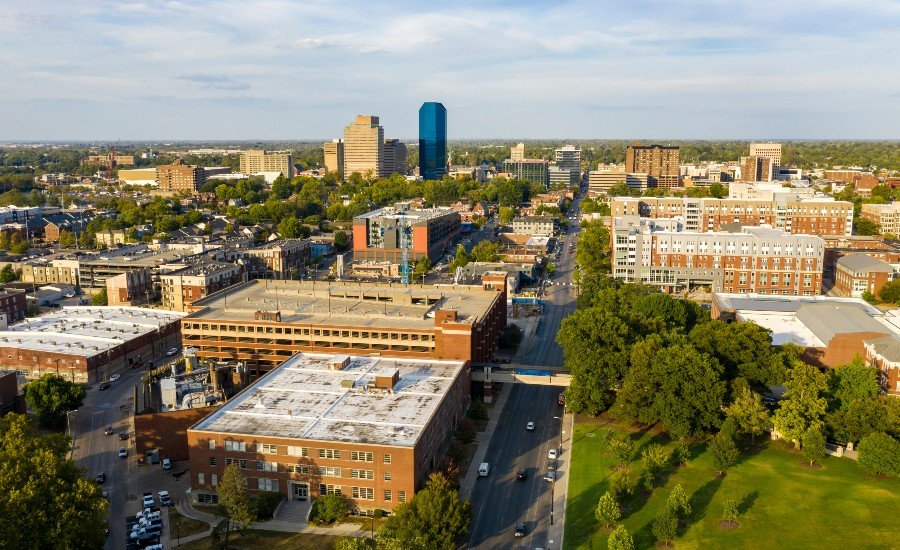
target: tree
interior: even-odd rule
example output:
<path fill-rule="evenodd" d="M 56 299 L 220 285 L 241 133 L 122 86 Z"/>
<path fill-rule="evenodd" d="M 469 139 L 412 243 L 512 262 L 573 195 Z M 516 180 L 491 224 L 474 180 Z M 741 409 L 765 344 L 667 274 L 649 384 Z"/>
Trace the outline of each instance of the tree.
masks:
<path fill-rule="evenodd" d="M 350 247 L 350 239 L 348 233 L 342 230 L 338 230 L 334 232 L 334 248 L 339 252 L 347 251 Z"/>
<path fill-rule="evenodd" d="M 669 458 L 663 447 L 658 444 L 650 444 L 642 452 L 642 459 L 645 470 L 651 478 L 655 478 L 661 474 Z"/>
<path fill-rule="evenodd" d="M 7 548 L 64 548 L 83 549 L 103 547 L 105 539 L 104 522 L 107 504 L 98 485 L 84 476 L 84 471 L 68 458 L 70 445 L 66 437 L 57 434 L 41 435 L 35 433 L 25 415 L 9 414 L 0 418 L 0 498 L 4 512 L 0 516 L 0 546 Z"/>
<path fill-rule="evenodd" d="M 451 273 L 456 271 L 457 268 L 461 267 L 465 267 L 471 260 L 466 250 L 464 245 L 460 244 L 457 247 L 455 256 L 448 266 L 448 268 Z"/>
<path fill-rule="evenodd" d="M 283 218 L 277 225 L 276 231 L 281 238 L 300 238 L 303 234 L 303 225 L 294 215 Z"/>
<path fill-rule="evenodd" d="M 226 467 L 216 489 L 220 509 L 227 522 L 224 545 L 227 549 L 229 534 L 235 527 L 242 532 L 250 526 L 256 519 L 256 512 L 246 492 L 246 480 L 237 465 L 233 463 Z"/>
<path fill-rule="evenodd" d="M 500 222 L 504 225 L 509 225 L 515 217 L 515 209 L 511 207 L 505 206 L 500 206 L 498 215 Z"/>
<path fill-rule="evenodd" d="M 878 296 L 882 301 L 896 304 L 900 303 L 900 279 L 895 279 L 885 283 L 878 292 Z"/>
<path fill-rule="evenodd" d="M 728 434 L 720 432 L 715 436 L 710 444 L 708 449 L 713 458 L 713 463 L 718 474 L 723 474 L 737 459 L 739 452 L 733 440 Z"/>
<path fill-rule="evenodd" d="M 349 512 L 348 503 L 343 495 L 335 493 L 329 493 L 319 497 L 316 501 L 314 507 L 314 512 L 312 520 L 316 525 L 329 525 L 346 517 Z"/>
<path fill-rule="evenodd" d="M 59 235 L 59 244 L 60 248 L 67 249 L 73 248 L 76 244 L 76 240 L 75 235 L 71 232 L 66 230 L 62 230 Z"/>
<path fill-rule="evenodd" d="M 723 504 L 723 520 L 729 522 L 733 525 L 737 523 L 738 513 L 738 506 L 735 500 L 731 499 L 727 499 Z"/>
<path fill-rule="evenodd" d="M 866 365 L 858 354 L 850 363 L 840 366 L 830 371 L 828 379 L 829 392 L 832 399 L 832 409 L 840 408 L 847 406 L 856 399 L 873 398 L 880 394 L 880 387 L 877 378 L 877 369 Z"/>
<path fill-rule="evenodd" d="M 734 419 L 742 432 L 751 435 L 751 445 L 755 440 L 755 436 L 760 434 L 770 427 L 771 423 L 769 412 L 763 403 L 760 395 L 745 385 L 739 389 L 733 402 L 726 411 L 727 416 Z"/>
<path fill-rule="evenodd" d="M 102 288 L 100 291 L 95 293 L 91 298 L 91 304 L 98 306 L 104 306 L 108 305 L 108 299 L 107 292 L 106 288 Z"/>
<path fill-rule="evenodd" d="M 634 545 L 633 537 L 629 534 L 624 525 L 619 525 L 610 535 L 607 542 L 608 550 L 634 550 L 635 546 Z"/>
<path fill-rule="evenodd" d="M 786 440 L 794 442 L 797 449 L 804 433 L 811 428 L 821 429 L 823 424 L 822 418 L 826 410 L 826 401 L 822 394 L 827 388 L 826 378 L 817 368 L 800 361 L 795 361 L 788 374 L 787 389 L 777 411 L 773 422 L 775 427 Z"/>
<path fill-rule="evenodd" d="M 616 500 L 618 501 L 631 492 L 629 486 L 629 468 L 626 466 L 621 468 L 612 474 L 609 486 L 609 491 Z"/>
<path fill-rule="evenodd" d="M 456 548 L 457 542 L 467 533 L 472 514 L 470 501 L 461 500 L 446 478 L 441 473 L 432 473 L 424 489 L 418 492 L 410 502 L 399 505 L 379 532 L 379 546 L 383 540 L 391 548 L 422 548 L 448 550 Z"/>
<path fill-rule="evenodd" d="M 652 531 L 657 540 L 668 546 L 675 537 L 677 533 L 678 519 L 675 513 L 668 504 L 664 504 L 657 512 L 656 516 L 652 524 Z"/>
<path fill-rule="evenodd" d="M 499 260 L 499 244 L 484 240 L 472 247 L 469 257 L 473 260 L 479 262 L 495 262 Z"/>
<path fill-rule="evenodd" d="M 681 484 L 677 484 L 673 489 L 667 500 L 667 504 L 674 512 L 679 519 L 684 519 L 691 514 L 692 510 L 688 497 Z"/>
<path fill-rule="evenodd" d="M 675 444 L 671 454 L 672 463 L 677 466 L 686 463 L 690 456 L 690 451 L 687 443 L 683 440 L 678 440 Z"/>
<path fill-rule="evenodd" d="M 634 453 L 634 442 L 625 434 L 621 434 L 611 438 L 608 442 L 608 448 L 615 459 L 618 467 L 626 465 L 631 461 Z"/>
<path fill-rule="evenodd" d="M 615 497 L 608 491 L 600 497 L 595 513 L 595 518 L 607 528 L 611 527 L 621 516 L 621 511 L 618 503 Z"/>
<path fill-rule="evenodd" d="M 432 269 L 432 264 L 430 260 L 427 256 L 422 256 L 416 263 L 412 274 L 413 280 L 420 280 Z"/>
<path fill-rule="evenodd" d="M 883 432 L 875 432 L 868 435 L 861 440 L 857 449 L 859 454 L 859 465 L 871 474 L 880 475 L 890 475 L 895 476 L 900 475 L 900 442 Z"/>
<path fill-rule="evenodd" d="M 825 439 L 822 430 L 812 427 L 802 435 L 802 449 L 804 457 L 809 461 L 810 466 L 822 459 L 826 456 Z"/>
<path fill-rule="evenodd" d="M 57 430 L 61 429 L 65 424 L 67 412 L 77 409 L 82 405 L 86 396 L 86 389 L 82 385 L 71 382 L 57 374 L 44 374 L 39 378 L 25 385 L 25 397 L 29 408 L 37 414 L 41 425 L 47 428 Z"/>
<path fill-rule="evenodd" d="M 870 236 L 878 235 L 880 231 L 880 225 L 870 220 L 864 218 L 856 217 L 853 221 L 853 232 L 855 235 Z"/>
<path fill-rule="evenodd" d="M 885 431 L 889 429 L 889 422 L 890 412 L 888 408 L 891 399 L 896 399 L 890 395 L 880 397 L 864 397 L 855 399 L 828 414 L 826 418 L 826 425 L 833 436 L 837 441 L 848 443 L 855 443 L 871 433 L 878 431 Z"/>
<path fill-rule="evenodd" d="M 727 187 L 722 184 L 718 182 L 714 182 L 709 188 L 710 195 L 715 198 L 726 198 L 728 195 L 728 191 Z"/>
<path fill-rule="evenodd" d="M 13 281 L 18 280 L 21 276 L 21 271 L 14 270 L 11 264 L 7 264 L 0 271 L 0 284 L 7 284 Z"/>
<path fill-rule="evenodd" d="M 715 358 L 724 367 L 724 376 L 728 381 L 740 377 L 745 379 L 758 391 L 765 391 L 769 386 L 783 382 L 783 367 L 777 360 L 774 348 L 771 343 L 771 332 L 754 323 L 727 323 L 717 320 L 710 322 L 698 324 L 690 331 L 689 340 L 696 349 Z"/>

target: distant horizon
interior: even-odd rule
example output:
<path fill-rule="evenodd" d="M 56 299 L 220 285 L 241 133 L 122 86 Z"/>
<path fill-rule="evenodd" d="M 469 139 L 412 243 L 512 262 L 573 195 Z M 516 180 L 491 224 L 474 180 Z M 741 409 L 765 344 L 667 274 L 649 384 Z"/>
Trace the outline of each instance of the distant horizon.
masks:
<path fill-rule="evenodd" d="M 507 138 L 491 137 L 487 138 L 463 137 L 461 138 L 448 138 L 448 142 L 487 142 L 491 141 L 504 142 L 543 142 L 590 141 L 639 142 L 644 145 L 659 144 L 666 142 L 736 142 L 761 143 L 845 142 L 849 143 L 870 142 L 900 142 L 900 137 L 894 138 L 688 138 L 588 138 L 567 137 L 559 138 L 554 137 L 540 138 Z M 76 139 L 0 139 L 0 147 L 8 145 L 26 145 L 55 144 L 101 146 L 145 144 L 177 145 L 186 144 L 242 144 L 259 143 L 263 144 L 280 142 L 291 143 L 325 143 L 335 138 L 248 138 L 246 139 Z M 398 139 L 403 142 L 417 142 L 419 137 L 409 138 L 386 136 L 392 139 Z"/>

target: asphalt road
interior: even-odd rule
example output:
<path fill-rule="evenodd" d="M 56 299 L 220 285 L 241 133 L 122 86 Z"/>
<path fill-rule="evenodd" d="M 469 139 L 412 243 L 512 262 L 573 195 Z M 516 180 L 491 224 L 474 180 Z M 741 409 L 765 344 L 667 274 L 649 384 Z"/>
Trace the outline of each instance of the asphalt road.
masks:
<path fill-rule="evenodd" d="M 558 540 L 551 544 L 548 533 L 554 487 L 541 479 L 547 470 L 549 448 L 558 448 L 561 435 L 560 416 L 564 409 L 555 403 L 560 387 L 517 384 L 510 384 L 510 392 L 498 423 L 498 428 L 489 444 L 485 460 L 491 464 L 491 474 L 486 478 L 479 479 L 471 496 L 474 517 L 467 547 L 476 549 L 513 548 L 557 548 Z M 555 340 L 561 321 L 575 310 L 576 290 L 571 283 L 575 252 L 569 250 L 569 242 L 577 242 L 579 228 L 575 227 L 568 233 L 559 237 L 557 248 L 562 250 L 558 260 L 554 260 L 557 269 L 542 297 L 545 303 L 541 320 L 531 340 L 522 343 L 527 351 L 517 362 L 538 366 L 563 367 L 562 350 Z M 514 536 L 515 524 L 526 523 L 526 536 L 517 540 Z M 517 481 L 515 475 L 519 468 L 527 468 L 528 476 L 525 481 Z M 536 423 L 535 432 L 526 432 L 525 427 L 528 420 Z M 564 521 L 557 510 L 554 521 Z M 568 456 L 561 456 L 559 460 L 567 460 Z"/>

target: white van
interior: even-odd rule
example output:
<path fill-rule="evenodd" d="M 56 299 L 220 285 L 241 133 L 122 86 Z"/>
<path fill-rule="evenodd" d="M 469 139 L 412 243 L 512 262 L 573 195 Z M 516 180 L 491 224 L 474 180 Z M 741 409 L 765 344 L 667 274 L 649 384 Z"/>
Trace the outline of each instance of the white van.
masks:
<path fill-rule="evenodd" d="M 485 462 L 480 464 L 478 472 L 478 477 L 488 477 L 490 468 L 489 463 Z"/>

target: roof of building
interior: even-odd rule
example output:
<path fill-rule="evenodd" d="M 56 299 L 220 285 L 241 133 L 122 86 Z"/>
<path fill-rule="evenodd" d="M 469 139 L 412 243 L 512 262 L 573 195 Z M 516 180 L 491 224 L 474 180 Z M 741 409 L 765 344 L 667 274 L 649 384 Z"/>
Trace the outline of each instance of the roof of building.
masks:
<path fill-rule="evenodd" d="M 201 306 L 205 308 L 192 314 L 191 318 L 214 319 L 254 322 L 256 311 L 281 311 L 281 323 L 298 324 L 327 324 L 334 325 L 430 329 L 434 327 L 433 312 L 438 309 L 454 309 L 457 313 L 457 322 L 461 324 L 474 324 L 486 314 L 496 297 L 496 290 L 483 290 L 481 286 L 445 285 L 407 286 L 389 283 L 300 281 L 280 280 L 256 280 L 240 285 L 236 285 L 194 302 L 193 306 Z"/>
<path fill-rule="evenodd" d="M 889 335 L 865 341 L 865 344 L 872 347 L 876 353 L 889 362 L 894 363 L 900 362 L 900 338 L 896 335 Z"/>
<path fill-rule="evenodd" d="M 208 276 L 240 269 L 240 265 L 233 263 L 210 261 L 205 261 L 195 265 L 191 265 L 186 267 L 161 274 L 160 277 L 185 276 Z"/>
<path fill-rule="evenodd" d="M 873 272 L 892 273 L 893 269 L 891 265 L 881 260 L 862 253 L 855 253 L 842 256 L 837 260 L 836 265 L 840 266 L 853 272 Z"/>
<path fill-rule="evenodd" d="M 410 447 L 415 445 L 456 378 L 465 366 L 465 362 L 402 359 L 298 353 L 274 369 L 214 413 L 198 423 L 191 429 L 208 432 Z M 373 389 L 374 376 L 399 370 L 400 380 L 390 391 Z M 332 370 L 331 365 L 349 359 L 349 364 L 339 370 Z"/>
<path fill-rule="evenodd" d="M 180 320 L 185 314 L 180 312 L 134 307 L 71 306 L 9 326 L 6 330 L 0 330 L 0 346 L 89 357 L 100 354 L 121 344 L 156 330 L 161 327 Z"/>
<path fill-rule="evenodd" d="M 354 219 L 389 218 L 409 220 L 410 222 L 422 221 L 455 213 L 451 208 L 447 207 L 425 208 L 404 208 L 402 204 L 380 208 L 355 217 Z"/>
<path fill-rule="evenodd" d="M 713 298 L 718 304 L 720 310 L 730 310 L 746 312 L 795 312 L 804 304 L 828 303 L 837 304 L 853 304 L 872 316 L 879 316 L 881 311 L 859 298 L 820 296 L 784 296 L 741 293 L 715 293 Z"/>
<path fill-rule="evenodd" d="M 863 309 L 854 304 L 818 303 L 820 304 L 802 304 L 794 316 L 800 321 L 823 342 L 827 344 L 838 334 L 859 333 L 872 332 L 890 334 L 891 332 L 885 325 L 877 321 Z"/>

